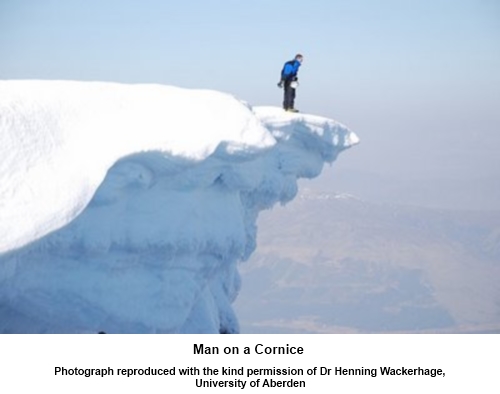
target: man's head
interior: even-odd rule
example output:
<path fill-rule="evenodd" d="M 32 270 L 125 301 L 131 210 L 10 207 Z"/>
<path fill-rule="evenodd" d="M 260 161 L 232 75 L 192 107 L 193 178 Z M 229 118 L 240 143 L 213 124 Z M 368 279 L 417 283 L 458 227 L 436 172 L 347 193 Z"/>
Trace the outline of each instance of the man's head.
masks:
<path fill-rule="evenodd" d="M 301 64 L 303 60 L 303 55 L 299 54 L 298 54 L 295 56 L 295 60 L 299 61 Z"/>

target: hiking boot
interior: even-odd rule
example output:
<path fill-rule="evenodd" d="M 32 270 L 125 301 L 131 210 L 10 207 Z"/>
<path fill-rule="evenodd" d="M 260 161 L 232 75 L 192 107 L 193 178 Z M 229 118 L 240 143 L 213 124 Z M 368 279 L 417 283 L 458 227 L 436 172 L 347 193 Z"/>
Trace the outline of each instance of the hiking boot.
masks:
<path fill-rule="evenodd" d="M 288 112 L 296 113 L 300 112 L 296 109 L 292 108 L 289 108 L 285 110 Z"/>

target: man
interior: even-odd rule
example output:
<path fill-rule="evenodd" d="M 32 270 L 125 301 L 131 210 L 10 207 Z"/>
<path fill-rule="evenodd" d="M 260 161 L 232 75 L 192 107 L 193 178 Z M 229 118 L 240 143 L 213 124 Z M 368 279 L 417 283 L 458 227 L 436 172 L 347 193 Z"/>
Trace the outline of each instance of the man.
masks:
<path fill-rule="evenodd" d="M 285 111 L 292 112 L 299 112 L 294 107 L 294 102 L 296 94 L 296 89 L 298 85 L 298 79 L 297 75 L 299 68 L 303 61 L 303 57 L 301 54 L 297 54 L 294 59 L 289 61 L 284 64 L 281 74 L 281 79 L 277 86 L 281 88 L 284 87 L 284 98 L 283 107 Z"/>

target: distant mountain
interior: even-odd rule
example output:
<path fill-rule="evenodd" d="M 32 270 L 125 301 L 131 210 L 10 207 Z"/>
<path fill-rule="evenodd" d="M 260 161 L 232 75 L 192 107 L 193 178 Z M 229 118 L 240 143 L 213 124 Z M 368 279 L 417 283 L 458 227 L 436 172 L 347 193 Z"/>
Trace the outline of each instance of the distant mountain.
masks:
<path fill-rule="evenodd" d="M 500 210 L 500 183 L 497 176 L 489 176 L 478 173 L 476 179 L 469 176 L 461 176 L 457 179 L 435 178 L 432 174 L 423 179 L 412 177 L 404 177 L 372 172 L 369 168 L 362 170 L 355 170 L 347 166 L 344 160 L 340 160 L 337 165 L 325 169 L 320 177 L 313 182 L 305 181 L 301 183 L 317 190 L 325 189 L 323 191 L 343 190 L 361 197 L 371 202 L 407 204 L 433 208 L 443 208 L 458 210 L 470 209 L 481 210 Z"/>
<path fill-rule="evenodd" d="M 475 212 L 434 210 L 408 206 L 370 203 L 345 194 L 320 193 L 306 190 L 284 209 L 279 208 L 263 213 L 259 219 L 258 248 L 251 260 L 240 266 L 243 287 L 235 305 L 244 332 L 500 332 L 500 212 Z"/>

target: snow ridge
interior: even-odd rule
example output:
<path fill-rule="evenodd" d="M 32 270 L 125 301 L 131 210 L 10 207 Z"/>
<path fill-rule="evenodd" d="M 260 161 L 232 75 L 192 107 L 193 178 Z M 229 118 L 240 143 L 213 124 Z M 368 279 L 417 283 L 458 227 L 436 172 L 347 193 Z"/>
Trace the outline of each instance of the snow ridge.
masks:
<path fill-rule="evenodd" d="M 260 211 L 293 199 L 297 193 L 297 178 L 318 176 L 325 162 L 333 162 L 339 153 L 357 143 L 357 137 L 345 127 L 332 120 L 315 116 L 284 113 L 281 109 L 269 107 L 251 108 L 230 95 L 213 91 L 191 90 L 159 85 L 132 85 L 59 81 L 0 81 L 0 321 L 0 332 L 207 332 L 238 332 L 238 322 L 231 307 L 240 287 L 237 263 L 248 258 L 256 246 L 256 219 Z"/>

